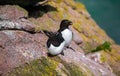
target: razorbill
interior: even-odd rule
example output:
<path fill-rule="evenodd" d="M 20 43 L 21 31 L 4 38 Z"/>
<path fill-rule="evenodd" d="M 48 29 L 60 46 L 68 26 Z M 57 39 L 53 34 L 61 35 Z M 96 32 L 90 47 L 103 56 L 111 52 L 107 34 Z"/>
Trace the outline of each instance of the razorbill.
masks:
<path fill-rule="evenodd" d="M 56 55 L 60 54 L 64 55 L 63 50 L 63 49 L 65 45 L 65 40 L 63 38 L 61 33 L 59 32 L 54 32 L 56 33 L 45 31 L 47 30 L 42 31 L 46 34 L 47 37 L 48 35 L 47 45 L 48 51 L 48 55 Z"/>
<path fill-rule="evenodd" d="M 65 19 L 61 21 L 60 27 L 61 28 L 57 31 L 61 33 L 63 38 L 64 38 L 65 42 L 65 47 L 69 48 L 69 46 L 73 38 L 73 34 L 71 30 L 70 31 L 69 26 L 73 24 L 72 22 L 66 19 Z"/>

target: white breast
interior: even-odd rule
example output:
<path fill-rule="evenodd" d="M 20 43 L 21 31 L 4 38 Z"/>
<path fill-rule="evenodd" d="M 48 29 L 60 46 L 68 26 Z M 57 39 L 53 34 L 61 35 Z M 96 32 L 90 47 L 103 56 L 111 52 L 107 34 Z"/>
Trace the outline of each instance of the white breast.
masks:
<path fill-rule="evenodd" d="M 62 35 L 63 39 L 64 37 L 65 42 L 65 46 L 69 46 L 69 45 L 72 40 L 72 31 L 68 29 L 66 29 L 60 33 L 62 33 Z"/>
<path fill-rule="evenodd" d="M 51 44 L 49 48 L 48 49 L 50 54 L 55 55 L 60 54 L 62 52 L 65 45 L 65 41 L 61 43 L 60 46 L 56 47 Z"/>

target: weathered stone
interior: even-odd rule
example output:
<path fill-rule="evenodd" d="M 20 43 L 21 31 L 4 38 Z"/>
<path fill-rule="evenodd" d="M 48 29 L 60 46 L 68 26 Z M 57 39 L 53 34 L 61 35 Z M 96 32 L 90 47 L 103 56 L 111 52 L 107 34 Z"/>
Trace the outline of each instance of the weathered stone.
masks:
<path fill-rule="evenodd" d="M 27 17 L 28 16 L 28 12 L 24 9 L 16 5 L 10 6 L 12 5 L 3 5 L 5 6 L 0 6 L 0 30 L 14 30 L 12 29 L 17 30 L 22 30 L 31 31 L 35 31 L 35 27 L 33 23 L 32 23 L 28 20 L 23 17 Z"/>
<path fill-rule="evenodd" d="M 17 5 L 11 5 L 13 6 L 9 5 L 3 5 L 5 6 L 0 6 L 0 19 L 3 20 L 16 20 L 23 17 L 27 17 L 28 16 L 28 12 L 24 9 Z"/>
<path fill-rule="evenodd" d="M 71 29 L 73 32 L 73 39 L 75 42 L 75 43 L 79 45 L 83 43 L 83 40 L 79 33 L 79 32 L 72 28 Z"/>
<path fill-rule="evenodd" d="M 8 71 L 13 68 L 18 67 L 19 65 L 24 63 L 30 60 L 32 60 L 36 58 L 39 58 L 46 55 L 45 50 L 46 49 L 44 45 L 40 45 L 45 43 L 46 42 L 42 39 L 45 39 L 43 34 L 36 34 L 32 35 L 28 33 L 20 31 L 9 31 L 5 30 L 7 31 L 0 31 L 0 45 L 3 47 L 0 47 L 0 52 L 1 50 L 0 57 L 0 72 L 3 73 Z"/>

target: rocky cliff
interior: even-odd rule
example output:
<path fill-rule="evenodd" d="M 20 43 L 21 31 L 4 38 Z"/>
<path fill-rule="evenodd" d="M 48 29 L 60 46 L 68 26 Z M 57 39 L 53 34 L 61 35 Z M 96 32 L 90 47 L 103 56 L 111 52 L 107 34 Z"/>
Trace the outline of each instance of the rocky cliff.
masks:
<path fill-rule="evenodd" d="M 0 53 L 0 75 L 5 76 L 119 76 L 120 74 L 120 50 L 119 52 L 120 46 L 116 45 L 113 40 L 108 37 L 105 32 L 105 31 L 100 28 L 91 17 L 83 4 L 74 2 L 73 0 L 36 0 L 32 1 L 28 0 L 10 0 L 12 1 L 6 0 L 1 0 L 0 3 Z M 55 32 L 59 29 L 59 26 L 62 19 L 68 19 L 72 21 L 73 23 L 72 27 L 70 28 L 73 32 L 74 36 L 73 40 L 70 46 L 75 50 L 76 51 L 74 51 L 70 49 L 64 49 L 65 56 L 61 55 L 50 57 L 47 54 L 48 51 L 46 47 L 46 42 L 48 38 L 45 35 L 42 31 L 43 30 L 47 30 Z M 104 42 L 108 42 L 112 45 L 109 46 L 111 51 L 107 51 L 105 50 L 110 50 L 105 47 L 104 46 Z M 100 47 L 101 48 L 99 52 L 92 53 L 90 51 L 91 51 L 96 49 Z M 88 52 L 89 52 L 91 53 L 86 54 Z"/>

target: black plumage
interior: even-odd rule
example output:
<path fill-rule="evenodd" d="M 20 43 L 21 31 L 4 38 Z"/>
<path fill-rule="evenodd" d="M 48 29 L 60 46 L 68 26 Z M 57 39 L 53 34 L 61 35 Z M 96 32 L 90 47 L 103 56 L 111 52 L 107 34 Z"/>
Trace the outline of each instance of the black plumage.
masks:
<path fill-rule="evenodd" d="M 51 55 L 53 52 L 57 52 L 58 51 L 58 53 L 61 53 L 62 55 L 65 55 L 63 54 L 63 51 L 62 51 L 64 47 L 65 44 L 65 42 L 62 36 L 62 34 L 60 32 L 48 32 L 49 31 L 43 30 L 44 33 L 48 36 L 48 40 L 47 40 L 47 47 L 51 53 L 51 51 L 54 51 L 52 52 Z M 56 49 L 59 49 L 59 50 L 56 50 Z M 60 47 L 60 50 L 59 47 Z M 53 49 L 52 48 L 53 48 Z M 51 50 L 52 49 L 52 50 Z M 59 52 L 60 51 L 60 52 Z"/>
<path fill-rule="evenodd" d="M 62 43 L 64 40 L 61 33 L 60 32 L 56 32 L 52 33 L 54 32 L 49 32 L 45 30 L 44 29 L 44 33 L 50 38 L 47 40 L 47 46 L 49 49 L 50 45 L 51 44 L 52 44 L 57 47 L 61 44 L 59 43 Z"/>

